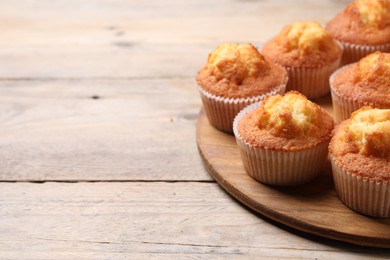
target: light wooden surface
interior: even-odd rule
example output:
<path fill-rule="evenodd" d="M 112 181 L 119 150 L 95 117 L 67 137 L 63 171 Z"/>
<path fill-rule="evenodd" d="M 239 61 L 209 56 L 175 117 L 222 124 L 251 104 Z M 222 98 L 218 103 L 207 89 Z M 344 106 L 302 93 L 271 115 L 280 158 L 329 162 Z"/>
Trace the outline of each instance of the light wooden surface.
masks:
<path fill-rule="evenodd" d="M 173 0 L 151 1 L 99 0 L 28 0 L 22 1 L 0 0 L 0 200 L 0 259 L 90 259 L 201 258 L 205 259 L 270 258 L 345 259 L 390 258 L 390 251 L 355 246 L 310 235 L 285 227 L 254 213 L 224 192 L 205 170 L 196 146 L 196 117 L 202 105 L 193 80 L 196 73 L 204 63 L 209 52 L 221 42 L 251 42 L 259 46 L 288 23 L 298 20 L 317 20 L 324 23 L 345 6 L 346 2 L 333 0 L 321 1 L 238 1 L 230 0 L 208 1 L 183 1 Z"/>

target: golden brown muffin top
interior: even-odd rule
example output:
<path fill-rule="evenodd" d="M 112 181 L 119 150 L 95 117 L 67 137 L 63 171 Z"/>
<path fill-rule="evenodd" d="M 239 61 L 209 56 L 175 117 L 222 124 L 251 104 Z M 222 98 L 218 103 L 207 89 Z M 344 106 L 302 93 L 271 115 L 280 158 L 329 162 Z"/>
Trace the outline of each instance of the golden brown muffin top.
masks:
<path fill-rule="evenodd" d="M 351 173 L 370 178 L 380 180 L 390 180 L 390 109 L 377 109 L 367 106 L 354 112 L 349 120 L 343 121 L 337 129 L 335 135 L 332 139 L 330 146 L 330 153 L 332 157 L 341 168 Z"/>
<path fill-rule="evenodd" d="M 351 3 L 339 14 L 328 23 L 327 28 L 330 33 L 337 39 L 346 42 L 364 45 L 381 45 L 390 43 L 390 0 L 358 0 Z"/>
<path fill-rule="evenodd" d="M 340 71 L 335 74 L 332 87 L 336 93 L 348 99 L 364 102 L 368 105 L 384 108 L 390 108 L 390 53 L 383 53 L 379 51 L 368 55 L 360 60 L 359 62 L 343 67 Z"/>
<path fill-rule="evenodd" d="M 310 67 L 316 67 L 325 65 L 335 61 L 341 57 L 342 49 L 327 31 L 317 22 L 297 22 L 285 27 L 279 34 L 264 45 L 263 49 L 263 53 L 267 58 L 284 66 L 299 67 L 299 66 Z"/>
<path fill-rule="evenodd" d="M 264 94 L 287 82 L 287 73 L 284 69 L 277 65 L 267 61 L 261 53 L 251 44 L 237 44 L 229 43 L 218 46 L 213 52 L 209 54 L 207 64 L 200 70 L 196 79 L 199 85 L 208 92 L 217 96 L 228 98 L 245 98 Z"/>
<path fill-rule="evenodd" d="M 307 149 L 330 140 L 334 126 L 334 121 L 330 115 L 323 109 L 316 104 L 310 101 L 303 95 L 295 91 L 291 91 L 283 96 L 277 95 L 266 98 L 260 107 L 249 113 L 238 123 L 238 132 L 243 140 L 255 147 L 260 147 L 271 150 L 292 151 L 297 151 Z"/>

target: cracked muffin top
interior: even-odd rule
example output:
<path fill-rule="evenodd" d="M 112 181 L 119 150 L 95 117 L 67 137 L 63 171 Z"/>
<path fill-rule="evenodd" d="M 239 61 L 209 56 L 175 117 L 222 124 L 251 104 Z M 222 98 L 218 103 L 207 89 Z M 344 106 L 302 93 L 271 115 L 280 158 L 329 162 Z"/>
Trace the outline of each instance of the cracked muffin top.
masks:
<path fill-rule="evenodd" d="M 295 91 L 290 91 L 283 96 L 279 95 L 271 96 L 264 100 L 260 107 L 248 113 L 238 124 L 238 132 L 245 141 L 255 147 L 261 147 L 272 150 L 295 151 L 307 149 L 330 140 L 334 126 L 334 120 L 325 110 L 316 104 L 310 101 L 303 95 Z"/>
<path fill-rule="evenodd" d="M 251 44 L 239 44 L 227 43 L 219 46 L 211 53 L 210 53 L 206 64 L 199 72 L 196 79 L 198 84 L 206 91 L 214 95 L 226 98 L 245 98 L 264 94 L 271 91 L 275 88 L 287 83 L 287 72 L 280 66 L 266 60 L 262 54 Z"/>
<path fill-rule="evenodd" d="M 301 66 L 310 67 L 316 67 L 326 65 L 339 59 L 342 53 L 342 49 L 329 33 L 318 22 L 297 22 L 283 28 L 281 32 L 275 37 L 266 43 L 263 48 L 263 52 L 266 57 L 267 58 L 284 66 L 288 66 L 297 67 Z"/>
<path fill-rule="evenodd" d="M 390 0 L 358 0 L 351 3 L 340 13 L 327 24 L 327 29 L 335 39 L 353 44 L 368 45 L 379 45 L 390 44 Z"/>
<path fill-rule="evenodd" d="M 366 106 L 354 112 L 348 120 L 344 121 L 338 126 L 330 144 L 330 154 L 340 167 L 347 171 L 360 176 L 376 180 L 383 180 L 390 181 L 390 109 L 380 109 Z"/>
<path fill-rule="evenodd" d="M 346 98 L 362 102 L 372 106 L 384 108 L 390 108 L 390 53 L 385 53 L 377 51 L 365 57 L 358 62 L 344 67 L 334 74 L 332 85 L 333 90 L 339 95 L 346 97 Z"/>

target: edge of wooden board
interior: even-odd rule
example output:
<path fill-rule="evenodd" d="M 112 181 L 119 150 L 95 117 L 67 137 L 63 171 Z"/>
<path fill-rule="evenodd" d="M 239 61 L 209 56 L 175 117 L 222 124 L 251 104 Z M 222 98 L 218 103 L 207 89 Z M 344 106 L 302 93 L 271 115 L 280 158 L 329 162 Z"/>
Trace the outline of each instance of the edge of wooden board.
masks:
<path fill-rule="evenodd" d="M 212 177 L 216 180 L 219 185 L 240 202 L 242 203 L 256 212 L 266 217 L 290 227 L 304 232 L 331 239 L 345 242 L 357 245 L 384 248 L 390 248 L 390 237 L 386 238 L 370 237 L 342 232 L 328 228 L 320 227 L 291 216 L 286 215 L 271 208 L 253 199 L 244 191 L 238 188 L 232 183 L 226 181 L 222 174 L 216 170 L 209 158 L 208 159 L 204 152 L 204 143 L 202 143 L 201 129 L 206 124 L 211 127 L 209 124 L 203 109 L 200 110 L 197 120 L 196 133 L 196 138 L 198 149 L 207 170 Z M 218 134 L 219 130 L 215 130 L 215 133 Z M 220 132 L 222 136 L 227 134 Z M 253 182 L 257 182 L 254 179 Z"/>

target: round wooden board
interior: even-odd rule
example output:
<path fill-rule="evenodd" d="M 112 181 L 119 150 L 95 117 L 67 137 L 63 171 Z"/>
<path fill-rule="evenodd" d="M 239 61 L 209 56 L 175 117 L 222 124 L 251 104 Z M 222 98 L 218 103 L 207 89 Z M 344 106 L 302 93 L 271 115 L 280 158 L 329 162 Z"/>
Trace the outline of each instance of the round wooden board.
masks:
<path fill-rule="evenodd" d="M 250 177 L 244 170 L 237 145 L 233 136 L 214 129 L 209 123 L 203 109 L 198 115 L 197 130 L 197 144 L 203 160 L 209 172 L 222 187 L 235 198 L 255 211 L 278 222 L 305 232 L 354 244 L 376 247 L 390 248 L 390 219 L 371 218 L 354 212 L 340 202 L 334 189 L 330 166 L 329 163 L 319 177 L 311 183 L 295 187 L 280 188 L 261 184 Z M 324 107 L 331 112 L 331 108 L 325 100 Z"/>

